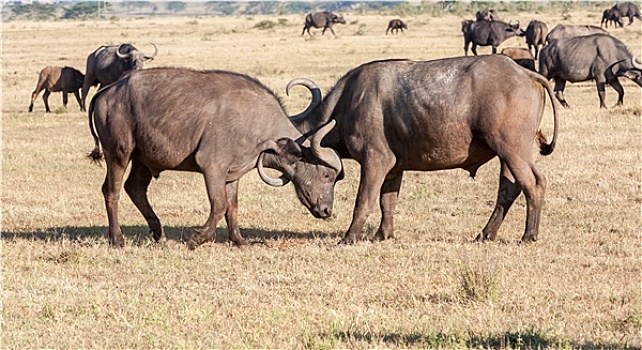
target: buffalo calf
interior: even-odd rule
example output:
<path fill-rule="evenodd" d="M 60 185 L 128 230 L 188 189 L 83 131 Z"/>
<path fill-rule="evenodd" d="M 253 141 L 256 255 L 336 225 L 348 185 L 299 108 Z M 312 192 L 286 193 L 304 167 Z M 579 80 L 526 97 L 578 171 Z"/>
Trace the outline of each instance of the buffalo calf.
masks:
<path fill-rule="evenodd" d="M 400 19 L 394 19 L 389 21 L 388 27 L 386 31 L 386 36 L 390 30 L 392 34 L 397 34 L 400 29 L 403 35 L 404 29 L 408 28 L 406 23 L 405 23 Z"/>
<path fill-rule="evenodd" d="M 62 92 L 63 100 L 63 104 L 66 108 L 68 101 L 68 93 L 73 93 L 82 110 L 82 104 L 79 93 L 83 83 L 84 75 L 76 69 L 68 66 L 63 67 L 57 66 L 47 66 L 40 71 L 38 81 L 36 87 L 31 96 L 31 102 L 28 111 L 32 112 L 34 103 L 39 93 L 44 89 L 43 99 L 46 112 L 50 112 L 50 108 L 48 102 L 48 98 L 51 92 Z"/>

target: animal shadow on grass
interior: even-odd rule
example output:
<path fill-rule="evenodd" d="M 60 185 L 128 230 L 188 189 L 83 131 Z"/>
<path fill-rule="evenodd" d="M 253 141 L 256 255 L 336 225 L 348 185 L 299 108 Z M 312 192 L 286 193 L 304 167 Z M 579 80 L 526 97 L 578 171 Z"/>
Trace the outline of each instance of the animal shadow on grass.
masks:
<path fill-rule="evenodd" d="M 70 226 L 55 227 L 32 231 L 4 231 L 0 233 L 2 241 L 9 241 L 21 239 L 39 241 L 55 242 L 68 241 L 86 243 L 94 243 L 101 244 L 106 243 L 109 229 L 105 226 L 82 227 Z M 338 237 L 339 233 L 330 233 L 317 231 L 297 232 L 278 230 L 262 230 L 254 228 L 241 229 L 241 233 L 249 244 L 269 244 L 265 242 L 280 240 L 313 240 Z M 135 246 L 147 246 L 155 243 L 147 226 L 140 225 L 136 226 L 122 226 L 121 229 L 127 242 Z M 185 244 L 199 226 L 184 227 L 164 226 L 167 241 L 173 241 Z M 229 243 L 227 227 L 218 227 L 211 242 L 220 243 Z"/>
<path fill-rule="evenodd" d="M 579 343 L 554 336 L 547 336 L 534 331 L 527 331 L 523 333 L 509 332 L 481 336 L 472 334 L 458 333 L 445 333 L 441 332 L 431 333 L 419 333 L 415 332 L 405 333 L 394 332 L 379 334 L 369 332 L 333 330 L 329 333 L 319 334 L 320 338 L 338 340 L 345 342 L 357 341 L 380 345 L 381 342 L 389 346 L 409 348 L 423 347 L 428 348 L 480 348 L 497 350 L 508 349 L 535 349 L 558 348 L 605 349 L 639 350 L 641 348 L 623 344 L 613 344 Z"/>

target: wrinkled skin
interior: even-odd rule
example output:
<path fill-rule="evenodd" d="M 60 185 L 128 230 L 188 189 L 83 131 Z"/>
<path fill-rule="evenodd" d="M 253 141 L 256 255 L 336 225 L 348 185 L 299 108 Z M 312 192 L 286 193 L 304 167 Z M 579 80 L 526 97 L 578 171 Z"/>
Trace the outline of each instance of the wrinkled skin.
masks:
<path fill-rule="evenodd" d="M 34 103 L 39 93 L 44 90 L 43 98 L 45 109 L 47 113 L 51 112 L 48 102 L 48 98 L 51 92 L 62 92 L 63 102 L 63 106 L 66 107 L 68 102 L 68 93 L 73 93 L 80 107 L 82 107 L 79 91 L 82 86 L 84 75 L 79 71 L 72 67 L 47 66 L 41 70 L 37 84 L 31 96 L 31 102 L 27 111 L 32 112 Z"/>
<path fill-rule="evenodd" d="M 344 75 L 308 118 L 294 121 L 298 129 L 304 134 L 315 130 L 329 120 L 336 120 L 337 125 L 324 139 L 322 145 L 335 149 L 342 158 L 354 159 L 360 164 L 361 175 L 351 224 L 341 242 L 351 244 L 362 237 L 365 223 L 378 199 L 382 215 L 380 225 L 373 239 L 382 240 L 394 237 L 393 219 L 404 171 L 430 171 L 461 168 L 475 176 L 478 168 L 495 157 L 499 157 L 501 165 L 498 194 L 495 208 L 486 226 L 477 237 L 478 241 L 494 240 L 505 216 L 516 198 L 523 192 L 526 197 L 527 209 L 525 229 L 521 241 L 528 242 L 537 240 L 546 184 L 546 178 L 537 168 L 531 154 L 533 141 L 537 134 L 541 153 L 545 155 L 552 152 L 557 139 L 558 121 L 552 90 L 544 78 L 515 64 L 510 58 L 500 55 L 472 56 L 421 62 L 399 60 L 377 61 L 361 65 Z M 554 134 L 549 145 L 538 130 L 545 106 L 546 93 L 553 104 Z"/>
<path fill-rule="evenodd" d="M 594 34 L 589 36 L 581 36 L 557 40 L 543 48 L 540 54 L 540 61 L 539 72 L 548 79 L 554 79 L 556 97 L 564 107 L 569 107 L 563 94 L 567 81 L 573 83 L 594 80 L 597 88 L 601 108 L 606 108 L 605 99 L 606 95 L 605 88 L 607 84 L 614 88 L 618 94 L 617 106 L 623 104 L 624 90 L 618 79 L 621 76 L 629 78 L 641 86 L 639 78 L 640 69 L 625 45 L 618 39 L 606 34 Z"/>
<path fill-rule="evenodd" d="M 346 23 L 343 17 L 330 12 L 325 11 L 323 12 L 317 12 L 311 13 L 306 16 L 305 21 L 304 27 L 301 36 L 306 32 L 311 36 L 310 29 L 311 27 L 318 28 L 323 28 L 322 36 L 328 28 L 329 29 L 335 37 L 336 35 L 333 29 L 333 24 L 339 23 L 340 24 L 344 24 Z"/>
<path fill-rule="evenodd" d="M 258 166 L 261 176 L 269 185 L 280 186 L 291 180 L 302 204 L 317 218 L 328 218 L 332 212 L 334 185 L 342 170 L 340 160 L 334 151 L 319 147 L 321 140 L 334 124 L 330 124 L 310 138 L 311 148 L 300 145 L 305 139 L 289 120 L 278 100 L 271 91 L 257 81 L 244 75 L 222 71 L 201 72 L 176 68 L 137 70 L 97 93 L 92 100 L 89 110 L 89 123 L 96 145 L 90 156 L 95 162 L 104 157 L 107 167 L 107 174 L 102 188 L 109 222 L 109 240 L 112 245 L 122 247 L 125 241 L 118 220 L 118 204 L 126 168 L 131 162 L 131 170 L 124 184 L 125 191 L 147 221 L 155 240 L 163 240 L 165 235 L 160 221 L 149 203 L 147 189 L 152 179 L 167 169 L 203 173 L 210 205 L 210 214 L 205 224 L 192 235 L 187 246 L 192 249 L 212 239 L 218 222 L 225 215 L 229 230 L 229 238 L 236 245 L 246 245 L 238 226 L 238 181 L 244 174 Z M 283 173 L 282 179 L 266 179 L 260 172 L 263 167 L 275 168 Z"/>
<path fill-rule="evenodd" d="M 570 38 L 580 36 L 586 36 L 596 34 L 608 34 L 607 31 L 599 27 L 591 25 L 576 25 L 558 24 L 550 31 L 546 37 L 546 42 L 551 43 L 556 40 Z"/>

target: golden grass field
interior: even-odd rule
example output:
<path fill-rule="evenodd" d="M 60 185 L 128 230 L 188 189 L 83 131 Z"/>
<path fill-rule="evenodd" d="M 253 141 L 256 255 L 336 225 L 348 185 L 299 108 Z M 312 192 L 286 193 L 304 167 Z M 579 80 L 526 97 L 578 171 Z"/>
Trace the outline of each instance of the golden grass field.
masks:
<path fill-rule="evenodd" d="M 167 243 L 154 244 L 143 218 L 123 192 L 120 217 L 127 243 L 124 249 L 111 249 L 107 242 L 107 220 L 101 190 L 106 168 L 92 165 L 85 156 L 94 147 L 85 113 L 81 113 L 72 95 L 65 110 L 58 92 L 49 98 L 53 113 L 46 114 L 40 96 L 31 114 L 26 112 L 39 70 L 48 65 L 71 65 L 85 72 L 85 57 L 100 45 L 128 42 L 149 53 L 153 41 L 161 52 L 147 67 L 173 66 L 231 70 L 252 75 L 277 92 L 292 115 L 302 109 L 310 98 L 303 88 L 286 97 L 284 89 L 288 81 L 301 75 L 315 80 L 325 92 L 348 70 L 367 61 L 388 58 L 433 59 L 464 54 L 459 15 L 404 17 L 410 27 L 404 35 L 384 35 L 390 15 L 346 13 L 347 24 L 335 26 L 336 35 L 301 36 L 304 15 L 152 18 L 45 22 L 11 21 L 2 22 L 2 348 L 346 348 L 639 349 L 641 341 L 640 198 L 640 147 L 641 89 L 626 80 L 624 106 L 600 110 L 594 83 L 568 84 L 565 95 L 572 108 L 560 111 L 561 131 L 557 147 L 551 156 L 533 155 L 549 182 L 538 243 L 520 245 L 526 209 L 521 195 L 504 222 L 496 243 L 471 243 L 489 218 L 496 196 L 499 168 L 496 160 L 482 167 L 474 180 L 463 170 L 406 173 L 395 218 L 397 239 L 386 242 L 336 246 L 350 223 L 359 177 L 358 164 L 346 160 L 346 179 L 337 184 L 334 216 L 326 221 L 314 219 L 298 201 L 291 186 L 270 188 L 252 171 L 241 180 L 239 218 L 243 235 L 254 244 L 242 250 L 229 245 L 224 222 L 219 223 L 216 241 L 189 252 L 184 242 L 210 213 L 201 175 L 167 171 L 150 186 L 150 200 L 166 229 Z M 504 19 L 527 23 L 532 17 L 545 21 L 551 29 L 557 23 L 598 24 L 602 14 L 598 10 L 569 13 L 500 13 Z M 610 31 L 641 55 L 640 20 L 632 26 Z M 366 227 L 369 234 L 376 232 L 380 215 L 375 210 Z M 548 108 L 541 126 L 551 136 L 552 115 Z M 525 46 L 523 38 L 512 38 L 499 47 Z M 607 87 L 607 105 L 615 105 L 616 93 Z M 279 24 L 271 29 L 259 29 L 263 20 Z M 489 46 L 478 50 L 488 55 Z"/>

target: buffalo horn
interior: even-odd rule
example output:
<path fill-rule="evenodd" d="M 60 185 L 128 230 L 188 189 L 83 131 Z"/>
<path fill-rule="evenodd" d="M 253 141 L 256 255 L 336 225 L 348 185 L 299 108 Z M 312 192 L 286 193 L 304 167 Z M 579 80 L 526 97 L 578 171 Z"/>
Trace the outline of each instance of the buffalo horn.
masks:
<path fill-rule="evenodd" d="M 155 44 L 153 43 L 150 44 L 154 47 L 154 52 L 150 55 L 145 57 L 150 59 L 153 58 L 158 54 L 158 50 Z"/>
<path fill-rule="evenodd" d="M 310 104 L 304 111 L 299 114 L 289 117 L 290 121 L 296 122 L 306 118 L 311 111 L 321 102 L 321 92 L 319 88 L 316 83 L 311 80 L 307 78 L 296 78 L 289 82 L 286 87 L 286 93 L 289 97 L 289 92 L 291 88 L 298 85 L 305 86 L 311 92 L 312 96 L 312 100 Z"/>
<path fill-rule="evenodd" d="M 640 63 L 638 63 L 636 56 L 633 56 L 631 59 L 631 63 L 634 68 L 642 71 L 642 64 Z"/>
<path fill-rule="evenodd" d="M 121 58 L 126 60 L 127 59 L 131 58 L 132 54 L 131 52 L 130 52 L 126 54 L 122 54 L 120 50 L 121 48 L 124 44 L 120 44 L 122 45 L 119 45 L 116 51 L 117 56 Z"/>
<path fill-rule="evenodd" d="M 270 186 L 279 187 L 287 184 L 291 181 L 282 175 L 278 178 L 274 178 L 268 175 L 265 170 L 263 166 L 263 158 L 266 152 L 262 152 L 258 158 L 257 167 L 259 175 L 263 181 Z"/>
<path fill-rule="evenodd" d="M 312 136 L 310 140 L 311 148 L 312 153 L 320 160 L 332 168 L 338 173 L 342 171 L 342 164 L 340 158 L 334 149 L 327 147 L 322 147 L 321 144 L 322 139 L 333 129 L 336 124 L 336 120 L 332 118 L 332 120 L 322 127 L 314 134 Z"/>

